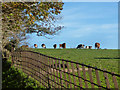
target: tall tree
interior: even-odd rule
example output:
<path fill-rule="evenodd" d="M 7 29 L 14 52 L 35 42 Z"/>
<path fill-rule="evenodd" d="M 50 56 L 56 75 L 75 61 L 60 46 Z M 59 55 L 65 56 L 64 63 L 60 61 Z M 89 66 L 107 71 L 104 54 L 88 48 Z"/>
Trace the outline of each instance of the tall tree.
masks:
<path fill-rule="evenodd" d="M 25 37 L 27 33 L 35 33 L 39 36 L 44 36 L 48 34 L 50 35 L 54 35 L 64 27 L 60 26 L 59 26 L 54 23 L 61 18 L 59 15 L 60 14 L 62 9 L 63 9 L 63 2 L 3 2 L 2 5 L 2 35 L 3 35 L 2 39 L 2 43 L 3 49 L 6 45 L 6 44 L 10 43 L 10 40 L 14 38 L 15 39 L 19 42 L 19 41 L 24 39 L 27 37 Z"/>

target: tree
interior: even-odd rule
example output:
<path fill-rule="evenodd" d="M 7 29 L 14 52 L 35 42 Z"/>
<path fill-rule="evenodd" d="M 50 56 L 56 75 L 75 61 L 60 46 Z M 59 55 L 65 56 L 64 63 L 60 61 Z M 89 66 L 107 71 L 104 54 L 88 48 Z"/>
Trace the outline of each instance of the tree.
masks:
<path fill-rule="evenodd" d="M 2 45 L 3 49 L 8 43 L 10 43 L 11 38 L 13 38 L 19 42 L 20 41 L 25 39 L 27 33 L 35 33 L 39 36 L 44 36 L 48 34 L 50 35 L 54 35 L 64 27 L 55 25 L 55 22 L 61 18 L 61 17 L 58 16 L 63 8 L 63 2 L 3 2 L 2 5 L 2 36 L 3 34 L 2 41 Z"/>

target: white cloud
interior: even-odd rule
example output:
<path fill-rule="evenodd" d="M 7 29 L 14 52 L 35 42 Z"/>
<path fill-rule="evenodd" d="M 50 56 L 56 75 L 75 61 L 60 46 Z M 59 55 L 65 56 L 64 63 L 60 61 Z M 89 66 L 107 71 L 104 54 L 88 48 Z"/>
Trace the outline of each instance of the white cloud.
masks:
<path fill-rule="evenodd" d="M 104 24 L 100 26 L 102 27 L 100 28 L 106 29 L 117 28 L 118 26 L 118 24 Z"/>
<path fill-rule="evenodd" d="M 88 36 L 88 35 L 97 33 L 102 34 L 103 32 L 103 34 L 107 33 L 105 34 L 112 33 L 117 33 L 118 32 L 117 25 L 118 24 L 98 24 L 84 25 L 80 24 L 82 25 L 78 25 L 75 23 L 72 24 L 68 23 L 67 22 L 66 27 L 68 27 L 68 30 L 63 31 L 65 32 L 64 36 L 69 37 L 70 36 L 71 37 L 75 37 L 75 38 Z M 70 27 L 75 28 L 77 29 L 71 30 L 69 32 L 69 28 L 72 28 Z M 67 36 L 65 35 L 67 32 Z"/>

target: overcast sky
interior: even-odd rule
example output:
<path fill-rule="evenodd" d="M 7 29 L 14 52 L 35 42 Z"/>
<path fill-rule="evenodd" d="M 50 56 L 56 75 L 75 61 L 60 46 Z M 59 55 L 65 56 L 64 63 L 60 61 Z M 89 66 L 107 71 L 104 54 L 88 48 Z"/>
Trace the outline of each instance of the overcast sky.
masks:
<path fill-rule="evenodd" d="M 30 44 L 31 48 L 34 44 L 38 44 L 38 48 L 41 48 L 41 44 L 43 43 L 47 45 L 45 46 L 48 48 L 53 48 L 53 44 L 57 44 L 58 46 L 56 47 L 59 47 L 59 44 L 64 43 L 65 41 L 67 48 L 76 48 L 78 44 L 83 44 L 87 46 L 89 46 L 89 45 L 94 47 L 95 42 L 99 42 L 101 44 L 101 48 L 116 49 L 118 48 L 118 3 L 116 2 L 66 2 L 65 1 L 63 9 L 64 8 L 61 14 L 63 17 L 64 18 L 60 21 L 59 22 L 60 25 L 64 25 L 66 27 L 60 31 L 58 35 L 54 36 L 54 38 L 50 39 L 48 39 L 44 37 L 39 37 L 35 35 L 37 34 L 32 34 L 28 40 L 27 40 Z"/>

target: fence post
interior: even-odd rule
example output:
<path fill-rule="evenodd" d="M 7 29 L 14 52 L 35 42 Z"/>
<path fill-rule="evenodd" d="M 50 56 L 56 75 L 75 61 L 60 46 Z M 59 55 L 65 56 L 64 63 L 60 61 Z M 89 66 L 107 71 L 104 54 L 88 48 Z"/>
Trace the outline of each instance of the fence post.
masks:
<path fill-rule="evenodd" d="M 88 67 L 88 71 L 91 84 L 91 88 L 94 88 L 93 79 L 92 72 L 92 68 Z"/>
<path fill-rule="evenodd" d="M 99 86 L 98 85 L 99 89 L 100 90 L 101 90 L 101 86 L 100 88 L 101 84 L 101 82 L 99 77 L 99 73 L 98 72 L 97 67 L 95 67 L 95 72 L 97 80 L 97 82 Z"/>
<path fill-rule="evenodd" d="M 110 86 L 107 74 L 106 72 L 103 72 L 105 80 L 106 85 L 109 90 L 110 88 Z M 102 69 L 105 71 L 106 71 L 106 69 Z"/>
<path fill-rule="evenodd" d="M 47 73 L 48 81 L 48 88 L 52 88 L 50 86 L 49 78 L 49 75 Z"/>
<path fill-rule="evenodd" d="M 49 75 L 50 71 L 49 68 L 50 70 L 49 66 L 47 66 L 48 68 L 47 67 L 48 71 L 47 75 L 48 79 L 48 88 L 51 88 L 50 84 Z M 46 57 L 47 58 L 46 62 L 47 60 L 47 65 L 50 65 L 48 63 L 49 59 L 50 58 Z"/>
<path fill-rule="evenodd" d="M 78 79 L 79 81 L 80 89 L 82 89 L 82 81 L 80 71 L 79 64 L 77 64 L 76 67 L 77 69 L 77 73 L 79 77 Z"/>
<path fill-rule="evenodd" d="M 69 67 L 70 69 L 69 64 L 70 63 L 66 62 L 67 66 L 67 70 L 69 74 L 68 75 L 69 81 L 71 82 L 70 70 Z M 69 83 L 70 87 L 71 88 L 72 88 L 72 84 Z M 68 86 L 68 88 L 69 88 L 69 87 Z"/>
<path fill-rule="evenodd" d="M 82 65 L 83 75 L 85 84 L 85 88 L 88 88 L 88 84 L 86 80 L 87 80 L 85 68 L 86 67 Z"/>
<path fill-rule="evenodd" d="M 118 90 L 119 87 L 118 86 L 117 80 L 115 76 L 116 75 L 112 75 L 113 83 L 114 83 L 114 87 Z M 115 73 L 113 72 L 112 72 L 113 74 Z"/>

